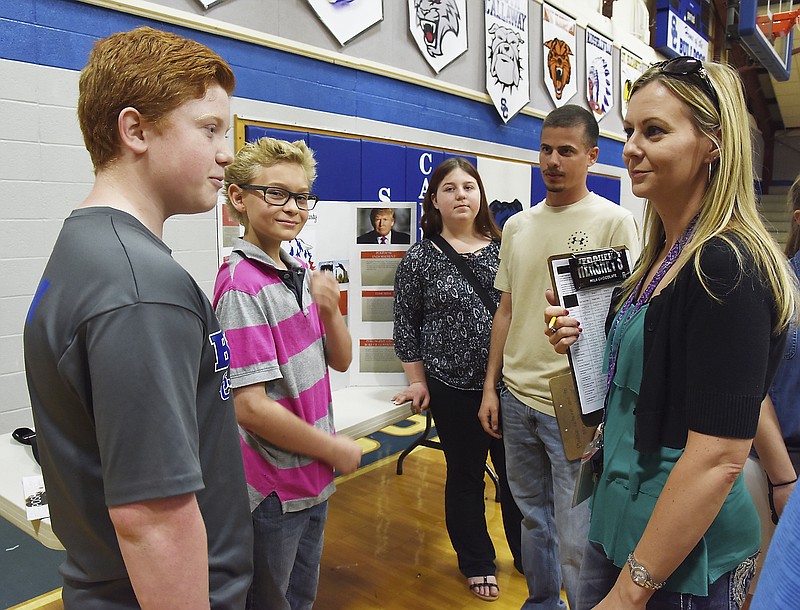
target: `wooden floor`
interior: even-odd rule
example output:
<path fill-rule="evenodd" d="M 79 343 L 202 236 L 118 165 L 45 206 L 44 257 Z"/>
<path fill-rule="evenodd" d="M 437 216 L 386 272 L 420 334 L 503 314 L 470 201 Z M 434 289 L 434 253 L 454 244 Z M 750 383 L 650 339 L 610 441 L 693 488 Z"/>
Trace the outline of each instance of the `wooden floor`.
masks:
<path fill-rule="evenodd" d="M 404 462 L 404 475 L 395 475 L 396 455 L 362 468 L 352 475 L 337 479 L 337 491 L 330 499 L 318 595 L 314 610 L 461 610 L 465 609 L 514 610 L 519 609 L 528 594 L 525 579 L 513 569 L 512 558 L 503 534 L 499 504 L 493 501 L 494 489 L 487 477 L 486 516 L 497 553 L 497 578 L 502 594 L 497 602 L 484 602 L 471 594 L 456 565 L 456 558 L 445 529 L 443 503 L 445 467 L 442 451 L 421 447 L 414 450 Z M 20 610 L 61 610 L 60 590 L 14 607 Z"/>
<path fill-rule="evenodd" d="M 442 451 L 419 447 L 404 461 L 404 475 L 395 475 L 396 455 L 366 467 L 349 476 L 337 480 L 337 492 L 331 497 L 316 608 L 320 610 L 405 610 L 518 609 L 528 595 L 524 577 L 514 570 L 511 555 L 504 538 L 499 504 L 493 502 L 494 488 L 487 477 L 486 518 L 497 552 L 497 578 L 501 591 L 500 600 L 486 603 L 472 595 L 457 567 L 456 558 L 445 529 L 443 501 L 445 466 Z"/>

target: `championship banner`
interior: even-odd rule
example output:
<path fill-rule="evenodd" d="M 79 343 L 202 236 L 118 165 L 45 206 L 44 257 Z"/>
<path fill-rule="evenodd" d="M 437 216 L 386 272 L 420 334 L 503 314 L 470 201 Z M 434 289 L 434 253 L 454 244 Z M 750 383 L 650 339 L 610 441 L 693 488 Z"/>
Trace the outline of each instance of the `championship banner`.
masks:
<path fill-rule="evenodd" d="M 206 10 L 214 7 L 220 4 L 226 0 L 197 0 L 198 3 Z"/>
<path fill-rule="evenodd" d="M 431 67 L 438 73 L 467 50 L 466 0 L 408 0 L 409 18 L 409 27 L 411 34 L 421 53 Z"/>
<path fill-rule="evenodd" d="M 485 0 L 486 56 L 486 89 L 503 121 L 507 123 L 530 101 L 528 69 L 529 62 L 528 41 L 528 0 Z"/>
<path fill-rule="evenodd" d="M 598 122 L 610 111 L 614 104 L 613 77 L 612 62 L 613 56 L 611 40 L 587 27 L 585 52 L 587 85 L 586 94 L 589 107 Z"/>
<path fill-rule="evenodd" d="M 620 101 L 620 109 L 623 120 L 627 111 L 630 92 L 633 84 L 646 70 L 648 66 L 638 57 L 623 47 L 620 50 Z"/>
<path fill-rule="evenodd" d="M 573 64 L 572 59 L 575 55 L 577 23 L 575 19 L 544 2 L 542 9 L 543 53 L 542 53 L 544 68 L 543 73 L 544 83 L 556 107 L 560 107 L 566 104 L 577 92 L 577 77 L 573 77 Z"/>
<path fill-rule="evenodd" d="M 383 20 L 383 0 L 307 0 L 321 21 L 337 39 L 340 45 L 344 45 L 371 26 Z"/>

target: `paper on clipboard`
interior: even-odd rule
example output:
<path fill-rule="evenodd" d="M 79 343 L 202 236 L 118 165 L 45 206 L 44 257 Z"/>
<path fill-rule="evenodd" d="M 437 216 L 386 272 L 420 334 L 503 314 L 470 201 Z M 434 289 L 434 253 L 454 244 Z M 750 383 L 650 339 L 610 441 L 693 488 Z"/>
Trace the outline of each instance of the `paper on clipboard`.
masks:
<path fill-rule="evenodd" d="M 579 320 L 583 330 L 579 340 L 569 348 L 568 355 L 579 398 L 582 416 L 586 416 L 603 409 L 607 380 L 602 368 L 605 345 L 605 323 L 614 289 L 629 275 L 632 264 L 629 251 L 624 246 L 552 256 L 548 260 L 553 288 L 559 303 L 569 311 L 569 315 Z"/>

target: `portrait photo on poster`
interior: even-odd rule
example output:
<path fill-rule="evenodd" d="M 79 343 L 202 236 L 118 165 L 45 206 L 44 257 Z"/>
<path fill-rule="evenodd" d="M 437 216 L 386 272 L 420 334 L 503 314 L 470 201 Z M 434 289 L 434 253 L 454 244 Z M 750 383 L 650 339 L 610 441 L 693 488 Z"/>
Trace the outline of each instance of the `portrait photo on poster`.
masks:
<path fill-rule="evenodd" d="M 363 245 L 409 245 L 411 241 L 411 209 L 407 207 L 358 207 L 356 223 L 357 231 L 356 243 Z"/>

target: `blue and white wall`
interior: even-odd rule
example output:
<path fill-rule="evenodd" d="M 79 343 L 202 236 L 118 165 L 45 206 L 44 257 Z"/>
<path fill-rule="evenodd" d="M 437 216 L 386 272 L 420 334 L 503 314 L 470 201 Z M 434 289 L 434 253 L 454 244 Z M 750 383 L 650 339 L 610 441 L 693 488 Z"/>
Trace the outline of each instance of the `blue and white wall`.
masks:
<path fill-rule="evenodd" d="M 483 1 L 469 0 L 467 20 L 470 33 L 470 51 L 435 76 L 409 37 L 406 1 L 384 0 L 384 20 L 341 49 L 303 0 L 228 0 L 206 14 L 193 0 L 165 0 L 155 3 L 132 0 L 18 0 L 0 3 L 0 179 L 5 204 L 0 213 L 0 411 L 0 434 L 31 423 L 22 352 L 23 319 L 64 217 L 88 194 L 93 178 L 89 156 L 84 149 L 75 114 L 78 75 L 96 38 L 144 24 L 174 31 L 212 47 L 232 64 L 238 81 L 231 112 L 242 117 L 308 131 L 392 142 L 407 148 L 451 151 L 477 158 L 489 199 L 530 201 L 536 194 L 536 174 L 541 118 L 553 108 L 541 82 L 541 56 L 530 55 L 531 104 L 504 126 L 483 89 Z M 216 215 L 212 213 L 169 220 L 164 239 L 205 290 L 210 293 L 218 261 Z M 600 163 L 594 168 L 596 185 L 618 192 L 621 204 L 639 214 L 642 204 L 632 196 L 621 159 L 622 141 L 621 118 L 616 108 L 601 123 Z M 589 24 L 648 61 L 655 59 L 651 49 L 626 32 L 624 19 L 613 23 L 597 14 L 598 1 L 559 2 L 584 27 Z M 530 48 L 541 49 L 541 3 L 530 1 Z M 584 79 L 581 43 L 575 60 L 580 84 Z M 573 103 L 586 105 L 583 83 Z M 614 4 L 617 13 L 636 0 L 620 0 Z M 344 166 L 335 171 L 346 173 L 362 169 Z"/>

